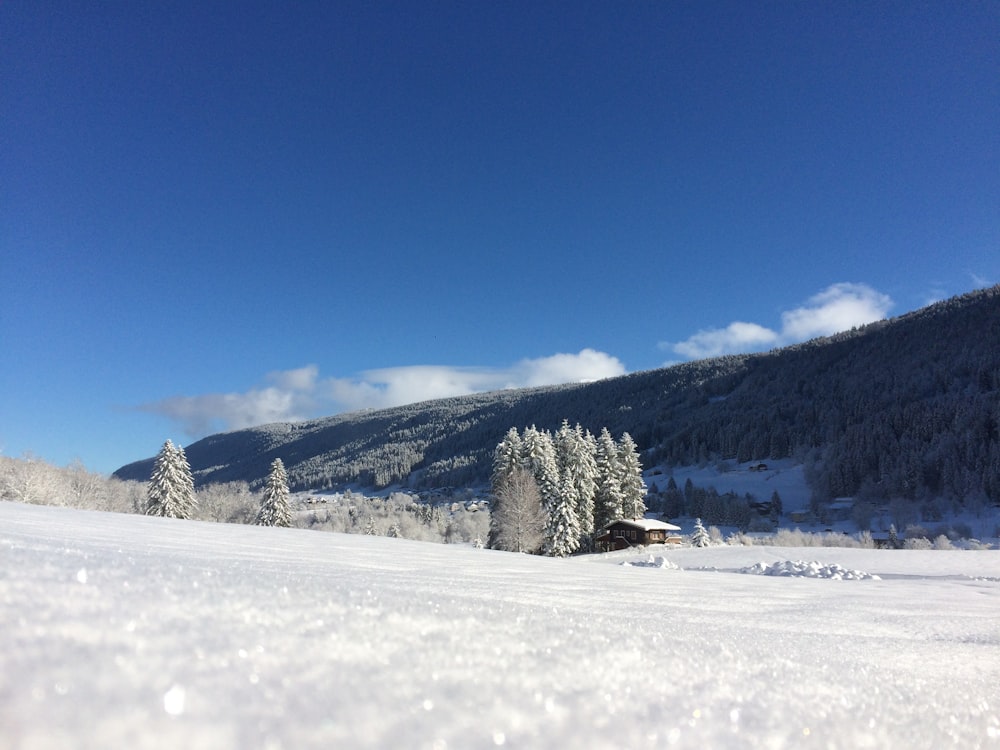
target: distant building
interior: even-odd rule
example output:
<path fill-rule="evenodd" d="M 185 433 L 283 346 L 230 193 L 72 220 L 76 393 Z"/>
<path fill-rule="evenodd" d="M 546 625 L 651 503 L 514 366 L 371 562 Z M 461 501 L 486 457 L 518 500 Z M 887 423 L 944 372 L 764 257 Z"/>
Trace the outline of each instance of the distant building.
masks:
<path fill-rule="evenodd" d="M 682 530 L 678 526 L 654 519 L 622 519 L 609 524 L 595 540 L 598 549 L 602 551 L 608 551 L 652 544 L 679 543 L 681 538 L 674 533 Z"/>

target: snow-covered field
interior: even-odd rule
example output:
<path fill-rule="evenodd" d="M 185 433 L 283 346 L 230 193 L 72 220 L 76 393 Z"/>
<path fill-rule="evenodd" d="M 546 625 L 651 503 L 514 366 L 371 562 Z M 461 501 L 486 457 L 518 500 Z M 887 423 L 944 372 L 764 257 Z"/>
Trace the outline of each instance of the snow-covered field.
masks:
<path fill-rule="evenodd" d="M 322 748 L 655 747 L 923 748 L 1000 746 L 1000 552 L 750 548 L 666 549 L 558 560 L 393 539 L 191 522 L 0 503 L 0 746 L 14 750 L 45 748 Z M 816 573 L 834 565 L 881 579 L 845 580 Z M 802 561 L 804 578 L 753 574 L 767 570 L 800 571 L 788 561 Z"/>

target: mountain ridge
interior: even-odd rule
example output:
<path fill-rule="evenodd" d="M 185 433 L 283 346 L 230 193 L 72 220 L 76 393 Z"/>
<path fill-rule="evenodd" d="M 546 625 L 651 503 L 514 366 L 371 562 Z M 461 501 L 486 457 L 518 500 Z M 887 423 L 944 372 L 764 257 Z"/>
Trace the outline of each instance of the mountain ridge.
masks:
<path fill-rule="evenodd" d="M 630 432 L 644 454 L 644 463 L 687 464 L 719 458 L 751 460 L 798 455 L 810 462 L 810 483 L 819 500 L 862 493 L 884 498 L 900 496 L 916 499 L 936 493 L 960 501 L 976 495 L 1000 503 L 1000 284 L 835 335 L 763 353 L 725 356 L 585 383 L 495 391 L 289 423 L 277 423 L 207 436 L 185 448 L 198 484 L 242 480 L 259 485 L 274 457 L 284 460 L 293 489 L 329 489 L 351 485 L 379 488 L 397 484 L 420 488 L 482 484 L 488 479 L 492 449 L 510 427 L 536 426 L 554 430 L 564 418 L 596 432 L 606 425 L 613 433 Z M 120 467 L 114 474 L 123 479 L 148 479 L 153 459 L 149 458 Z"/>

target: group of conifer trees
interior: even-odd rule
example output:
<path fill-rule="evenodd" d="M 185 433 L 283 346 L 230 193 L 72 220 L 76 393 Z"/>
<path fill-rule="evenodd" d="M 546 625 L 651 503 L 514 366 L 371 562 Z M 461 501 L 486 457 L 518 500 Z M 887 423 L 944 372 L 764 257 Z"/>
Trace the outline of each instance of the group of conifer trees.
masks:
<path fill-rule="evenodd" d="M 577 424 L 574 428 L 565 419 L 555 435 L 532 426 L 520 433 L 512 427 L 495 449 L 491 481 L 493 496 L 489 544 L 490 548 L 555 556 L 567 556 L 577 551 L 591 549 L 594 533 L 620 518 L 642 518 L 646 511 L 644 500 L 646 490 L 635 442 L 626 431 L 616 443 L 606 427 L 597 438 Z"/>
<path fill-rule="evenodd" d="M 167 440 L 155 459 L 147 493 L 146 515 L 189 519 L 197 506 L 192 473 L 183 448 Z M 287 527 L 291 525 L 288 479 L 282 460 L 277 458 L 273 462 L 261 498 L 261 503 L 254 521 L 257 525 Z"/>

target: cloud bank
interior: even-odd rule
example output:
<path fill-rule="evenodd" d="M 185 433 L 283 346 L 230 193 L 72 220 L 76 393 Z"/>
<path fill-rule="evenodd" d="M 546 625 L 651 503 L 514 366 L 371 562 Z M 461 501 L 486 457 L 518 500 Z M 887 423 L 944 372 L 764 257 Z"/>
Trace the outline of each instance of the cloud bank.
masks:
<path fill-rule="evenodd" d="M 661 344 L 661 348 L 667 349 L 687 359 L 696 359 L 756 351 L 797 343 L 818 337 L 830 335 L 885 318 L 893 303 L 891 298 L 864 284 L 838 283 L 812 297 L 803 306 L 781 313 L 781 330 L 774 330 L 756 323 L 736 321 L 723 328 L 702 330 L 682 342 Z"/>
<path fill-rule="evenodd" d="M 180 425 L 188 436 L 196 438 L 215 432 L 244 428 L 271 422 L 298 421 L 321 415 L 371 408 L 384 408 L 427 400 L 503 389 L 591 381 L 626 374 L 625 365 L 611 355 L 588 348 L 576 354 L 561 353 L 547 357 L 523 360 L 507 368 L 491 368 L 428 366 L 408 366 L 365 371 L 353 378 L 320 378 L 316 365 L 271 373 L 266 377 L 267 385 L 244 392 L 173 397 L 138 407 L 141 411 L 167 417 Z"/>

